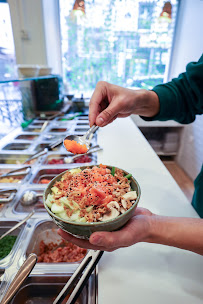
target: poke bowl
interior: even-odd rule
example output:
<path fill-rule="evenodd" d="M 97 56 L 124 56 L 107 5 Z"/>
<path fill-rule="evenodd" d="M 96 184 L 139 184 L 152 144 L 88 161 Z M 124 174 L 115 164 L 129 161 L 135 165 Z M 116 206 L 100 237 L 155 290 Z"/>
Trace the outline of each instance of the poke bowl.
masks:
<path fill-rule="evenodd" d="M 64 171 L 52 179 L 45 190 L 43 196 L 43 200 L 44 206 L 48 213 L 59 228 L 77 237 L 81 238 L 88 239 L 93 232 L 102 231 L 113 231 L 118 230 L 127 223 L 127 222 L 133 215 L 140 199 L 141 191 L 139 184 L 131 174 L 120 168 L 107 165 L 98 165 L 84 166 Z M 79 181 L 81 192 L 79 195 L 72 184 L 77 185 L 78 178 L 83 178 L 82 183 L 89 173 L 94 179 L 94 183 L 87 182 L 83 189 Z M 98 179 L 103 182 L 103 188 L 99 188 L 100 186 Z M 100 170 L 101 174 L 95 174 L 94 170 Z M 115 186 L 110 194 L 111 184 Z M 101 171 L 103 169 L 107 171 Z M 67 180 L 69 184 L 67 185 Z"/>

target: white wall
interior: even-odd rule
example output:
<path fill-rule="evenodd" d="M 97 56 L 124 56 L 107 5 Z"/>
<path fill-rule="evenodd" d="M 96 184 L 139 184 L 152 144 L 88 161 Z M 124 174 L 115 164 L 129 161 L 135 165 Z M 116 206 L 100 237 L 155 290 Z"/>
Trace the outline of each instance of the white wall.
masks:
<path fill-rule="evenodd" d="M 42 0 L 43 11 L 44 25 L 45 36 L 46 46 L 47 64 L 52 67 L 53 71 L 53 73 L 58 74 L 62 74 L 62 69 L 61 42 L 60 23 L 59 8 L 59 4 L 58 0 Z"/>
<path fill-rule="evenodd" d="M 169 79 L 176 77 L 185 70 L 186 65 L 191 61 L 197 61 L 200 57 L 203 51 L 203 0 L 181 0 L 179 15 L 174 46 L 172 57 L 172 61 Z M 180 150 L 178 154 L 177 161 L 183 169 L 187 172 L 190 177 L 194 180 L 201 168 L 203 161 L 203 115 L 197 117 L 194 123 L 185 127 L 182 138 Z"/>
<path fill-rule="evenodd" d="M 47 63 L 46 49 L 44 35 L 44 30 L 42 10 L 42 5 L 41 0 L 8 0 L 11 15 L 11 19 L 14 39 L 16 58 L 17 64 L 39 64 L 46 65 Z"/>
<path fill-rule="evenodd" d="M 8 0 L 11 16 L 12 26 L 14 39 L 16 58 L 17 64 L 34 64 L 47 65 L 52 67 L 52 73 L 61 74 L 61 63 L 60 40 L 60 32 L 59 13 L 58 0 Z"/>

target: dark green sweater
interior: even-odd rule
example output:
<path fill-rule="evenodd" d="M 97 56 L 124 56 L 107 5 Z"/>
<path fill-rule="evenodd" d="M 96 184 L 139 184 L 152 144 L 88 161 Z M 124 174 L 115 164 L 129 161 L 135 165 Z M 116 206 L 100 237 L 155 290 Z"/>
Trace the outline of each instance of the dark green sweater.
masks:
<path fill-rule="evenodd" d="M 198 115 L 203 114 L 203 54 L 198 62 L 192 62 L 187 65 L 185 73 L 180 74 L 178 78 L 171 79 L 173 80 L 165 84 L 158 85 L 153 88 L 153 91 L 158 95 L 160 103 L 160 111 L 157 115 L 152 118 L 148 118 L 142 117 L 143 119 L 148 120 L 159 120 L 163 121 L 170 120 L 174 120 L 180 123 L 187 124 L 192 122 L 195 120 L 195 116 Z M 194 183 L 195 187 L 195 191 L 193 196 L 192 205 L 203 219 L 203 165 L 201 171 Z M 203 161 L 203 154 L 202 159 Z"/>

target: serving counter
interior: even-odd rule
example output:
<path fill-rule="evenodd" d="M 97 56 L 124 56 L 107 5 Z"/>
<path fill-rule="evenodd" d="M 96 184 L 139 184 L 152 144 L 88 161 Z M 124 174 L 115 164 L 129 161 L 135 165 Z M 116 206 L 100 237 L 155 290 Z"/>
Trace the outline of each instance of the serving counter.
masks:
<path fill-rule="evenodd" d="M 203 257 L 188 251 L 156 244 L 140 243 L 127 248 L 123 248 L 110 253 L 106 252 L 103 256 L 99 264 L 98 289 L 98 304 L 112 304 L 135 303 L 144 304 L 149 303 L 154 304 L 163 303 L 168 304 L 170 303 L 199 304 L 203 302 Z M 133 174 L 139 183 L 141 188 L 141 198 L 138 206 L 147 208 L 154 213 L 167 216 L 190 217 L 199 217 L 168 171 L 157 156 L 142 134 L 130 118 L 124 119 L 118 119 L 108 126 L 104 128 L 100 128 L 98 132 L 98 143 L 105 149 L 97 154 L 98 163 L 108 164 L 122 168 Z"/>
<path fill-rule="evenodd" d="M 85 295 L 78 303 L 98 304 L 149 303 L 153 304 L 164 303 L 172 303 L 197 304 L 202 303 L 203 297 L 203 260 L 201 256 L 193 253 L 175 248 L 153 244 L 140 243 L 130 247 L 121 249 L 110 253 L 105 252 L 98 266 L 98 272 L 94 272 L 84 290 Z M 57 227 L 51 220 L 43 207 L 42 194 L 48 182 L 56 175 L 65 170 L 79 166 L 84 165 L 84 159 L 70 164 L 65 163 L 65 158 L 71 155 L 60 145 L 53 150 L 46 153 L 34 161 L 28 162 L 31 168 L 27 173 L 4 179 L 0 178 L 0 189 L 14 188 L 14 198 L 0 208 L 0 227 L 3 231 L 11 224 L 22 219 L 34 209 L 35 213 L 21 229 L 17 236 L 15 245 L 8 256 L 0 260 L 0 302 L 16 273 L 30 252 L 39 253 L 40 242 L 60 242 Z M 104 149 L 91 155 L 86 165 L 100 163 L 122 168 L 133 174 L 141 188 L 141 198 L 138 205 L 147 208 L 156 214 L 172 216 L 199 217 L 196 213 L 172 177 L 162 163 L 137 127 L 129 117 L 124 119 L 118 119 L 108 126 L 99 129 L 91 142 L 94 145 L 98 144 Z M 31 155 L 47 146 L 51 141 L 55 141 L 69 134 L 83 135 L 88 125 L 88 116 L 83 114 L 72 120 L 70 114 L 61 118 L 52 120 L 43 132 L 37 131 L 36 126 L 41 120 L 37 119 L 30 125 L 29 130 L 17 130 L 0 141 L 0 173 L 5 173 L 12 169 L 19 168 Z M 25 283 L 11 303 L 27 303 L 35 299 L 36 295 L 30 292 L 25 286 L 40 287 L 41 293 L 37 303 L 46 299 L 46 303 L 53 303 L 52 299 L 57 296 L 58 288 L 53 295 L 49 293 L 59 284 L 61 289 L 81 262 L 70 263 L 66 262 L 37 263 L 29 277 Z M 23 203 L 23 197 L 27 191 L 35 191 L 38 196 L 38 202 L 34 205 L 26 207 Z M 45 285 L 50 287 L 47 290 L 43 289 Z"/>

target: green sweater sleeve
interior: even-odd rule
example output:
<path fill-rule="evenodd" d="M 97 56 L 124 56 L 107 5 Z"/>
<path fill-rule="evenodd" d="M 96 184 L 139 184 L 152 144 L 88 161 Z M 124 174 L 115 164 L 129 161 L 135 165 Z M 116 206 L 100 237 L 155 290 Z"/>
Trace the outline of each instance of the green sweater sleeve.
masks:
<path fill-rule="evenodd" d="M 178 78 L 171 79 L 173 80 L 165 84 L 161 84 L 154 87 L 153 90 L 158 95 L 160 103 L 160 112 L 155 116 L 151 118 L 141 117 L 145 120 L 151 121 L 152 120 L 159 120 L 163 121 L 168 120 L 174 120 L 181 123 L 186 124 L 193 122 L 195 119 L 195 115 L 203 113 L 203 54 L 198 62 L 192 62 L 187 65 L 185 73 L 180 74 Z"/>

